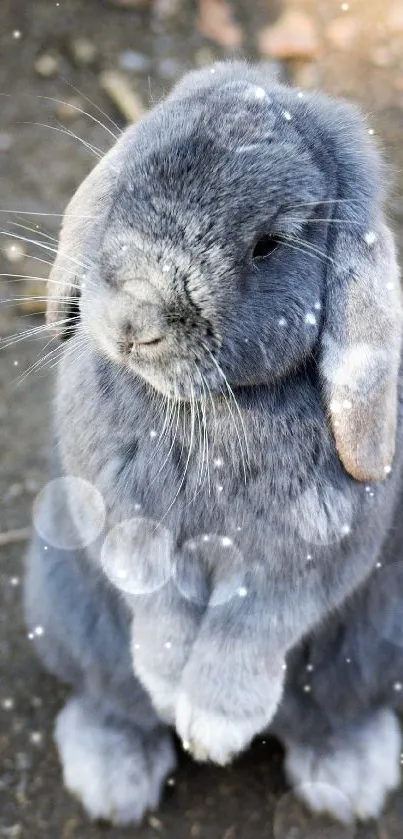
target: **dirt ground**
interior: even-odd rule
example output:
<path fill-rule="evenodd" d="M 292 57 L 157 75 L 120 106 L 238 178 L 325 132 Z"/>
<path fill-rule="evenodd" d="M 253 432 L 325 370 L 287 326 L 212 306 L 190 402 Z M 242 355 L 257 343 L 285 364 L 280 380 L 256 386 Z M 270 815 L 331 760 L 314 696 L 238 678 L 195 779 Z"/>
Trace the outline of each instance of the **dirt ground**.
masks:
<path fill-rule="evenodd" d="M 111 138 L 106 129 L 88 117 L 67 111 L 50 97 L 71 101 L 111 127 L 108 116 L 123 128 L 122 116 L 100 89 L 99 74 L 104 68 L 120 68 L 148 107 L 187 69 L 223 54 L 222 48 L 204 39 L 195 26 L 195 8 L 184 0 L 171 21 L 150 12 L 121 10 L 101 0 L 2 0 L 0 7 L 0 299 L 0 452 L 0 535 L 29 526 L 32 501 L 46 479 L 53 356 L 38 370 L 25 374 L 43 352 L 44 340 L 23 341 L 7 346 L 6 338 L 43 323 L 40 315 L 33 314 L 32 283 L 10 283 L 3 274 L 46 276 L 51 253 L 14 237 L 34 238 L 41 231 L 56 236 L 60 214 L 69 196 L 93 163 L 91 150 L 68 131 L 101 150 L 109 148 Z M 271 740 L 259 741 L 230 769 L 197 766 L 181 754 L 179 769 L 169 784 L 162 808 L 137 831 L 90 824 L 81 809 L 62 787 L 59 764 L 52 740 L 53 720 L 67 692 L 52 678 L 43 673 L 32 652 L 21 617 L 21 560 L 25 542 L 13 541 L 0 550 L 0 837 L 33 839 L 119 839 L 125 837 L 183 839 L 401 839 L 403 833 L 403 789 L 393 796 L 380 823 L 348 829 L 309 815 L 284 784 L 281 748 Z M 370 114 L 371 126 L 380 137 L 392 166 L 391 218 L 403 243 L 403 21 L 393 0 L 357 0 L 349 4 L 308 0 L 293 4 L 305 10 L 318 28 L 319 46 L 313 61 L 286 61 L 285 70 L 300 84 L 313 85 L 357 99 Z M 280 3 L 239 1 L 233 6 L 246 38 L 236 54 L 256 58 L 259 32 L 280 9 Z M 26 315 L 8 299 L 18 293 L 31 295 Z M 76 40 L 85 37 L 91 41 L 85 62 Z"/>

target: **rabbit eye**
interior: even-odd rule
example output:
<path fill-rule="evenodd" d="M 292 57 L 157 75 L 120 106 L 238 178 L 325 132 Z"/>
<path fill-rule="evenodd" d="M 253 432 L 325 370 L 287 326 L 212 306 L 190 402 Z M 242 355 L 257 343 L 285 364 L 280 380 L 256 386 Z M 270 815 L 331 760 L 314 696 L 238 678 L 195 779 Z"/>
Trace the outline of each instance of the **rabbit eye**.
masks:
<path fill-rule="evenodd" d="M 274 236 L 266 235 L 258 240 L 255 245 L 252 258 L 255 261 L 259 261 L 269 256 L 277 248 L 280 243 L 278 237 Z"/>

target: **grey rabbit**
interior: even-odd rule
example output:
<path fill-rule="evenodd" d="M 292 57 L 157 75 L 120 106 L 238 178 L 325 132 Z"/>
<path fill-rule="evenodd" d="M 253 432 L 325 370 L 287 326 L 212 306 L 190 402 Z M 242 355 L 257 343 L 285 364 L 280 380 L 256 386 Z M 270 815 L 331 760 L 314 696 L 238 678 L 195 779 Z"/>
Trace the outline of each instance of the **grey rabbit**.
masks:
<path fill-rule="evenodd" d="M 266 68 L 227 61 L 189 74 L 139 124 L 129 127 L 81 185 L 66 210 L 49 286 L 48 322 L 66 342 L 56 381 L 52 478 L 36 511 L 36 531 L 27 561 L 26 618 L 44 665 L 74 687 L 74 694 L 57 718 L 55 734 L 67 787 L 80 797 L 90 817 L 134 824 L 158 804 L 166 778 L 175 766 L 172 726 L 195 759 L 226 764 L 260 733 L 270 731 L 285 745 L 285 769 L 292 786 L 314 811 L 327 811 L 345 822 L 379 816 L 388 793 L 399 784 L 401 737 L 396 711 L 403 699 L 403 566 L 400 560 L 403 444 L 400 377 L 402 306 L 394 240 L 384 218 L 386 170 L 364 118 L 349 104 L 277 84 Z"/>

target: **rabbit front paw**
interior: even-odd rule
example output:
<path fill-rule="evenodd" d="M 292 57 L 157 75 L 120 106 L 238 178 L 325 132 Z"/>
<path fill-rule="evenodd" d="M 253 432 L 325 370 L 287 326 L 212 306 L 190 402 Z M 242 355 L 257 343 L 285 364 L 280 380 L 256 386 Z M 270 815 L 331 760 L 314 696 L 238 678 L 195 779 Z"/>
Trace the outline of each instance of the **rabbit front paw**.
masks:
<path fill-rule="evenodd" d="M 278 705 L 282 691 L 282 682 L 272 685 L 266 696 L 267 701 L 256 710 L 250 706 L 243 711 L 240 706 L 225 712 L 225 702 L 217 703 L 219 711 L 202 707 L 197 703 L 197 698 L 184 691 L 179 694 L 176 707 L 176 729 L 186 751 L 189 751 L 196 760 L 202 762 L 210 761 L 223 766 L 229 763 L 250 744 L 253 738 L 268 726 Z"/>

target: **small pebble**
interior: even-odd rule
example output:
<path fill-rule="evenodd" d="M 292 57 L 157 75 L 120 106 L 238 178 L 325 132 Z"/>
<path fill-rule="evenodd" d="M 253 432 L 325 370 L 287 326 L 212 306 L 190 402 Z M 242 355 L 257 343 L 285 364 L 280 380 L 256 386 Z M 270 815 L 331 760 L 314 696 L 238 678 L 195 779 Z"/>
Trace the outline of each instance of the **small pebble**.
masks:
<path fill-rule="evenodd" d="M 93 64 L 97 56 L 97 47 L 93 41 L 85 37 L 79 37 L 71 41 L 70 47 L 72 58 L 78 66 L 87 66 Z"/>
<path fill-rule="evenodd" d="M 60 57 L 55 54 L 51 53 L 44 53 L 36 59 L 34 65 L 34 69 L 38 75 L 44 78 L 49 78 L 55 76 L 58 72 L 60 65 Z"/>
<path fill-rule="evenodd" d="M 11 135 L 3 132 L 0 132 L 0 153 L 9 151 L 12 145 L 12 139 Z"/>
<path fill-rule="evenodd" d="M 144 73 L 149 71 L 151 63 L 149 57 L 139 52 L 132 50 L 124 50 L 119 57 L 119 65 L 121 69 L 131 72 L 140 73 Z"/>
<path fill-rule="evenodd" d="M 72 97 L 70 99 L 56 103 L 56 112 L 59 118 L 64 122 L 72 121 L 73 120 L 80 116 L 80 111 L 85 111 L 85 104 L 80 97 Z M 82 287 L 84 287 L 86 283 L 82 282 Z"/>
<path fill-rule="evenodd" d="M 159 61 L 157 67 L 158 73 L 163 79 L 167 79 L 169 80 L 177 78 L 181 74 L 182 70 L 182 66 L 178 60 L 173 58 L 168 57 Z"/>

